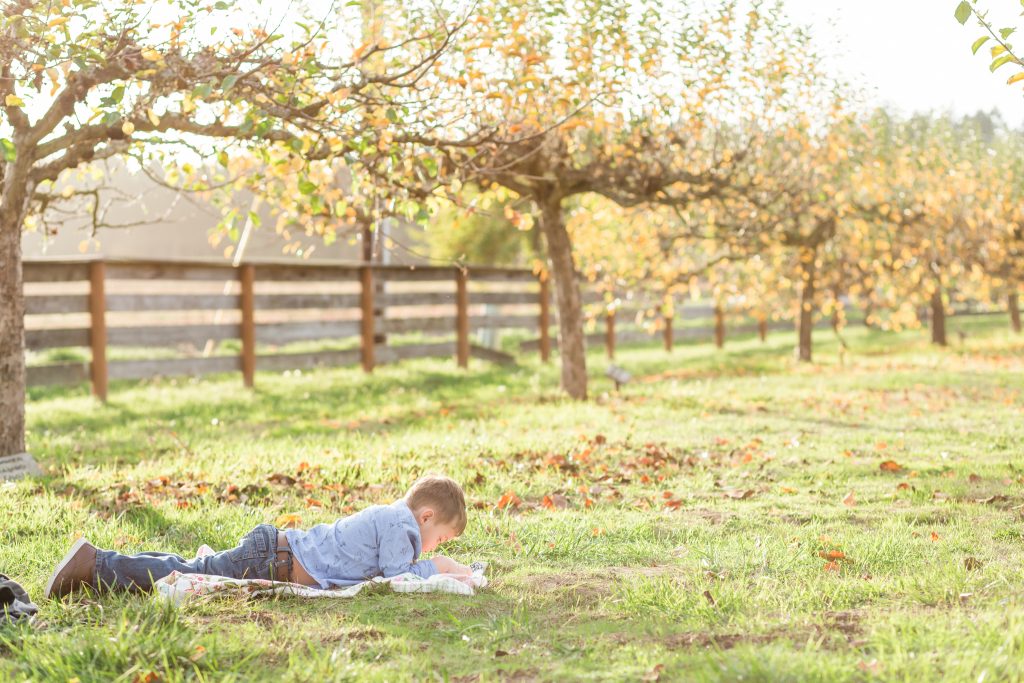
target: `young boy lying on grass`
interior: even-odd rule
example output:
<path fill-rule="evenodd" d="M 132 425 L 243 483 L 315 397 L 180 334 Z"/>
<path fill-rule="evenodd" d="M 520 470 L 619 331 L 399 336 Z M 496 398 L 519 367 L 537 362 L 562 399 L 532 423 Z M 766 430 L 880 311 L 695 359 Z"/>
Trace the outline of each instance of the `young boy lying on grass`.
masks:
<path fill-rule="evenodd" d="M 187 560 L 177 555 L 158 552 L 145 552 L 130 556 L 94 547 L 83 538 L 76 542 L 57 566 L 46 589 L 45 597 L 61 598 L 86 585 L 97 591 L 108 590 L 152 591 L 153 583 L 175 571 L 186 574 L 210 574 L 239 579 L 268 579 L 324 589 L 353 585 L 377 576 L 392 577 L 408 572 L 426 578 L 438 573 L 469 575 L 472 569 L 443 556 L 417 561 L 421 552 L 432 552 L 437 546 L 462 534 L 467 521 L 464 493 L 458 483 L 445 476 L 427 476 L 416 481 L 403 498 L 389 505 L 372 506 L 351 516 L 304 531 L 295 529 L 283 531 L 269 524 L 260 524 L 240 540 L 238 547 L 205 557 Z"/>

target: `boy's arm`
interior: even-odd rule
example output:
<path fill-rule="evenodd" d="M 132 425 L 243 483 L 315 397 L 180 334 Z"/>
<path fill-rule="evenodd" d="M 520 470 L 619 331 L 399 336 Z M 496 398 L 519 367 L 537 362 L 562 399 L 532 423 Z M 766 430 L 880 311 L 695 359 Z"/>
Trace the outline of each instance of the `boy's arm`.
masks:
<path fill-rule="evenodd" d="M 462 575 L 470 575 L 473 573 L 471 568 L 449 558 L 444 556 L 435 556 L 432 560 L 436 567 L 439 573 Z"/>
<path fill-rule="evenodd" d="M 411 573 L 422 578 L 428 578 L 433 575 L 439 573 L 439 569 L 432 560 L 414 561 L 415 549 L 407 528 L 400 524 L 389 523 L 385 522 L 380 532 L 378 549 L 380 568 L 384 577 L 388 578 L 405 573 Z"/>

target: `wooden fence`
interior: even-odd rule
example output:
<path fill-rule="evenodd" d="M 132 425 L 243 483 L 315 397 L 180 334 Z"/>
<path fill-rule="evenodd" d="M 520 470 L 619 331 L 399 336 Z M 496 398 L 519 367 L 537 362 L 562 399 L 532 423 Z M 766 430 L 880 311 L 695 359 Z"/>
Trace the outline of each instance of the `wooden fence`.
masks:
<path fill-rule="evenodd" d="M 557 316 L 548 283 L 525 269 L 262 262 L 232 266 L 224 263 L 96 260 L 25 261 L 26 345 L 30 353 L 50 350 L 59 362 L 28 364 L 28 385 L 92 383 L 93 393 L 105 400 L 109 380 L 240 372 L 246 387 L 253 386 L 256 370 L 281 371 L 328 365 L 360 365 L 369 373 L 377 365 L 418 357 L 453 357 L 461 368 L 474 356 L 488 360 L 511 360 L 508 355 L 472 342 L 471 335 L 486 329 L 518 329 L 535 338 L 520 343 L 520 351 L 537 352 L 546 362 L 556 345 Z M 605 308 L 602 294 L 584 289 L 583 298 L 595 324 L 604 328 L 587 336 L 588 344 L 603 344 L 612 358 L 616 343 L 649 340 L 660 334 L 668 351 L 676 339 L 713 337 L 721 346 L 725 336 L 725 312 L 706 306 L 686 307 L 687 319 L 710 317 L 711 324 L 704 328 L 673 329 L 673 319 L 661 317 L 657 302 L 627 299 Z M 52 349 L 88 348 L 90 361 L 59 361 L 65 354 Z M 753 332 L 759 327 L 746 325 L 732 331 Z M 293 348 L 316 341 L 319 349 Z M 110 347 L 119 347 L 114 359 L 107 358 Z"/>

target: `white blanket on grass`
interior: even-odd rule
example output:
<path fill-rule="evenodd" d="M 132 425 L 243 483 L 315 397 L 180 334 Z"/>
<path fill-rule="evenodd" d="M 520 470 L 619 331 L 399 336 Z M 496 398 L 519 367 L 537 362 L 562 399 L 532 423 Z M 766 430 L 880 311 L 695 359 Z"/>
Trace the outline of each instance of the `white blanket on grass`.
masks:
<path fill-rule="evenodd" d="M 286 595 L 307 598 L 353 598 L 366 588 L 388 586 L 392 591 L 404 593 L 422 593 L 439 592 L 471 596 L 475 594 L 475 589 L 485 588 L 488 582 L 484 573 L 487 563 L 477 562 L 470 565 L 474 572 L 468 576 L 437 574 L 425 579 L 410 573 L 388 578 L 377 577 L 349 587 L 324 590 L 293 583 L 256 579 L 237 579 L 221 576 L 198 574 L 183 574 L 176 571 L 154 583 L 154 596 L 176 605 L 199 598 L 232 597 L 260 597 L 274 595 Z M 198 557 L 210 552 L 205 545 L 199 550 Z"/>

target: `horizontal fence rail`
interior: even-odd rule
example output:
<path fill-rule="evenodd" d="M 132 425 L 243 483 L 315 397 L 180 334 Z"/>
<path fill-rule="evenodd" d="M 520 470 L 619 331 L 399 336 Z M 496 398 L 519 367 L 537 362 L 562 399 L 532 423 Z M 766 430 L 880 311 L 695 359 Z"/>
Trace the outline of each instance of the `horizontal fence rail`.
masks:
<path fill-rule="evenodd" d="M 558 321 L 551 311 L 551 291 L 533 272 L 522 269 L 337 264 L 247 263 L 237 266 L 221 263 L 98 259 L 24 262 L 27 351 L 88 349 L 89 360 L 28 365 L 29 385 L 73 384 L 90 381 L 96 395 L 105 400 L 109 380 L 240 372 L 246 386 L 253 386 L 255 371 L 304 370 L 320 366 L 361 364 L 368 372 L 380 364 L 425 357 L 452 357 L 464 368 L 471 356 L 494 362 L 511 362 L 508 354 L 470 342 L 470 335 L 484 330 L 515 329 L 533 332 L 549 350 L 552 325 Z M 324 342 L 352 346 L 344 349 L 289 350 L 289 346 Z M 115 348 L 150 357 L 108 359 L 108 351 Z M 401 335 L 415 335 L 415 339 L 395 339 Z"/>
<path fill-rule="evenodd" d="M 321 366 L 360 365 L 369 372 L 377 365 L 424 357 L 450 357 L 465 368 L 471 357 L 494 362 L 515 362 L 512 356 L 478 341 L 493 338 L 493 330 L 516 330 L 531 337 L 519 343 L 520 352 L 538 352 L 544 362 L 558 345 L 552 330 L 558 323 L 550 282 L 529 270 L 497 268 L 259 262 L 234 266 L 224 263 L 97 259 L 24 262 L 26 343 L 29 352 L 56 350 L 50 363 L 28 365 L 28 385 L 78 384 L 89 381 L 95 394 L 105 400 L 109 380 L 240 372 L 246 387 L 253 387 L 256 371 L 304 370 Z M 675 305 L 675 318 L 663 314 L 663 299 L 651 296 L 615 298 L 584 285 L 582 295 L 589 322 L 588 345 L 603 345 L 609 357 L 614 357 L 616 343 L 661 340 L 668 352 L 678 340 L 713 340 L 720 347 L 728 333 L 766 335 L 769 330 L 793 329 L 793 323 L 737 320 L 741 313 L 706 304 Z M 309 349 L 310 344 L 343 347 Z M 110 348 L 118 349 L 114 359 L 107 360 Z"/>

